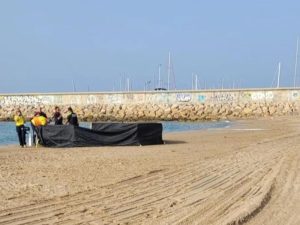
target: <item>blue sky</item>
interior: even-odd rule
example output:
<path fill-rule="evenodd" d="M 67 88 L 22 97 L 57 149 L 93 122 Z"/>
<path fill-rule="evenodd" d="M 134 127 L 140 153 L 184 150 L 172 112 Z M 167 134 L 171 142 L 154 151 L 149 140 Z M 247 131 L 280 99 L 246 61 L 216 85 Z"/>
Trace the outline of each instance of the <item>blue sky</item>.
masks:
<path fill-rule="evenodd" d="M 282 63 L 281 86 L 292 86 L 293 82 L 297 36 L 300 36 L 300 1 L 253 0 L 243 1 L 234 0 L 218 1 L 197 1 L 157 0 L 147 1 L 129 0 L 125 1 L 69 0 L 36 1 L 30 0 L 2 0 L 0 4 L 0 93 L 23 92 L 57 92 L 73 90 L 73 79 L 77 91 L 119 91 L 121 77 L 129 77 L 133 90 L 143 90 L 145 82 L 151 80 L 151 89 L 155 84 L 154 79 L 158 79 L 158 65 L 161 64 L 161 77 L 166 84 L 168 52 L 171 51 L 177 89 L 191 89 L 192 73 L 198 74 L 199 87 L 216 88 L 221 87 L 222 79 L 224 88 L 234 85 L 241 87 L 270 87 L 276 75 L 278 61 Z M 300 68 L 297 75 L 300 77 Z"/>

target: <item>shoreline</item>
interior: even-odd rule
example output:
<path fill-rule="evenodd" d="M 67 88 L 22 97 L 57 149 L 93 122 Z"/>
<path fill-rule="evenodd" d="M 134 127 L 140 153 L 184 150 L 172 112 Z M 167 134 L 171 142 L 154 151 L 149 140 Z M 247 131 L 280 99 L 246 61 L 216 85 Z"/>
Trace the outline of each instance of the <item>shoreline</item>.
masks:
<path fill-rule="evenodd" d="M 227 123 L 231 125 L 232 125 L 237 122 L 235 121 L 223 120 L 220 120 L 216 121 L 207 121 L 199 122 L 201 121 L 195 122 L 197 121 L 191 122 L 187 122 L 173 121 L 155 121 L 153 122 L 162 123 L 167 123 L 172 122 L 170 123 L 188 124 L 196 124 L 194 125 L 201 124 L 205 124 L 205 123 L 209 124 L 220 123 L 220 122 Z M 203 130 L 216 129 L 225 129 L 229 126 L 225 126 L 223 127 L 216 128 L 204 127 L 205 128 L 199 127 L 195 127 L 188 130 L 181 128 L 184 130 L 171 130 L 171 131 L 167 129 L 165 130 L 163 130 L 163 135 L 170 133 L 176 133 L 187 132 L 191 132 Z M 9 144 L 1 144 L 0 142 L 0 151 L 1 149 L 1 148 L 10 147 L 19 147 L 18 144 L 17 135 L 15 135 L 16 137 L 15 143 Z M 27 146 L 27 148 L 34 148 L 36 147 L 31 147 Z M 28 126 L 28 125 L 29 124 L 25 125 Z M 87 126 L 82 126 L 85 127 Z M 28 138 L 28 133 L 27 136 Z M 12 121 L 11 123 L 13 123 Z M 85 123 L 87 123 L 86 121 Z"/>

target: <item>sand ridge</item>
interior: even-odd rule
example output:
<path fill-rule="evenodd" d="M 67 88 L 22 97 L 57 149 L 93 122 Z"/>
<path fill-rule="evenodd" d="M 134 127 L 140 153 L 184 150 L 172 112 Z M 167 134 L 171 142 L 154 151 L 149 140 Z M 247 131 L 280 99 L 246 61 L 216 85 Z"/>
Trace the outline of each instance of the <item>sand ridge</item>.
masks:
<path fill-rule="evenodd" d="M 176 224 L 180 225 L 189 224 L 300 224 L 300 177 L 298 173 L 300 168 L 299 139 L 300 130 L 297 125 L 300 121 L 300 117 L 287 117 L 283 118 L 241 121 L 231 128 L 226 129 L 169 134 L 165 135 L 166 144 L 157 146 L 84 148 L 71 149 L 31 149 L 1 148 L 0 153 L 0 224 Z"/>

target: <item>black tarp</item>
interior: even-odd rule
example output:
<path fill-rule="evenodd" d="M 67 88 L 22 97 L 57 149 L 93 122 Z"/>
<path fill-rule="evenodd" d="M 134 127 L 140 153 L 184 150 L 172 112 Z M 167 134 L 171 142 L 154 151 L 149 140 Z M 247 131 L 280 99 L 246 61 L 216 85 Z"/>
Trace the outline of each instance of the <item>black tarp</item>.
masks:
<path fill-rule="evenodd" d="M 49 125 L 36 128 L 36 131 L 41 145 L 49 147 L 77 147 L 100 146 L 135 145 L 144 145 L 161 144 L 163 143 L 162 136 L 162 124 L 158 123 L 93 123 L 91 129 L 69 125 Z"/>
<path fill-rule="evenodd" d="M 115 143 L 119 145 L 142 145 L 159 144 L 163 144 L 162 136 L 162 132 L 163 128 L 161 123 L 92 123 L 92 130 L 99 132 L 104 136 L 108 144 L 111 143 Z"/>

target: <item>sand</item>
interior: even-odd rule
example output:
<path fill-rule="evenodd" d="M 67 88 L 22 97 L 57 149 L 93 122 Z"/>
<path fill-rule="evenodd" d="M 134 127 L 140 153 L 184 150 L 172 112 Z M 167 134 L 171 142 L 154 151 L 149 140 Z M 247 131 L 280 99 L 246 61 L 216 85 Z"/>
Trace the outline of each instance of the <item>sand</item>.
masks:
<path fill-rule="evenodd" d="M 175 224 L 179 225 L 190 224 L 247 224 L 256 225 L 269 224 L 300 225 L 300 219 L 300 117 L 287 117 L 283 118 L 238 121 L 232 128 L 170 134 L 164 135 L 166 145 L 135 147 L 109 147 L 66 149 L 22 149 L 15 147 L 1 147 L 0 154 L 0 224 L 92 224 Z"/>

